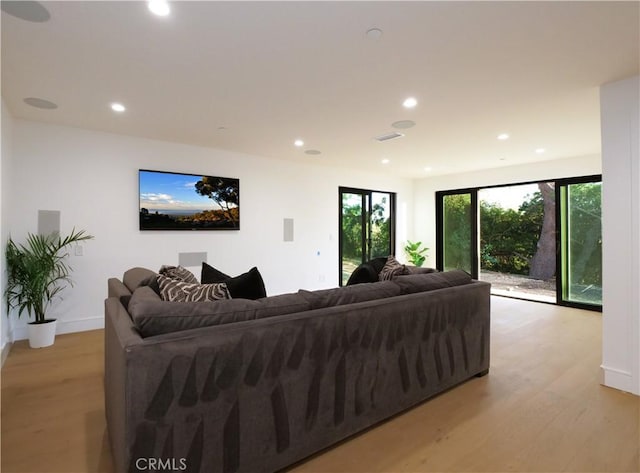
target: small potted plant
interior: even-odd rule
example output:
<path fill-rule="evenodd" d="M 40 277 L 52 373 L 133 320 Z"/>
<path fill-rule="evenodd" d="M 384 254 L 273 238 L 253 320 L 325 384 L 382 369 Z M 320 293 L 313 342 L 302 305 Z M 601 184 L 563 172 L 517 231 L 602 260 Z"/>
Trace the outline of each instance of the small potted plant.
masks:
<path fill-rule="evenodd" d="M 421 267 L 427 257 L 423 254 L 428 251 L 428 248 L 420 248 L 423 242 L 412 242 L 407 239 L 407 245 L 403 248 L 410 261 L 413 265 L 417 267 Z"/>
<path fill-rule="evenodd" d="M 18 318 L 26 311 L 29 316 L 33 315 L 36 321 L 28 323 L 29 343 L 33 349 L 52 345 L 55 339 L 56 319 L 46 319 L 45 313 L 52 300 L 68 285 L 73 285 L 70 278 L 71 268 L 66 262 L 68 253 L 64 251 L 69 245 L 94 238 L 83 230 L 77 231 L 73 229 L 70 235 L 63 238 L 57 234 L 45 235 L 28 234 L 25 244 L 17 244 L 9 237 L 6 249 L 7 277 L 7 285 L 5 293 L 8 309 L 18 308 Z"/>

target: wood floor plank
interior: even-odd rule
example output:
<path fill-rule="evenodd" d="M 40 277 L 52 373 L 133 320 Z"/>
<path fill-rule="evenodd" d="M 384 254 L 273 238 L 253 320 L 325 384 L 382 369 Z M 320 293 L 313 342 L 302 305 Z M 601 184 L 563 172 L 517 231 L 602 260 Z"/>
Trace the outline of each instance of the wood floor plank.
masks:
<path fill-rule="evenodd" d="M 601 314 L 505 298 L 493 297 L 492 301 L 491 368 L 489 376 L 473 379 L 394 418 L 292 467 L 289 471 L 297 473 L 508 472 L 640 472 L 640 397 L 600 386 Z M 103 392 L 103 332 L 101 330 L 58 336 L 54 347 L 32 350 L 22 341 L 14 344 L 1 373 L 1 472 L 6 473 L 115 473 L 106 435 Z"/>

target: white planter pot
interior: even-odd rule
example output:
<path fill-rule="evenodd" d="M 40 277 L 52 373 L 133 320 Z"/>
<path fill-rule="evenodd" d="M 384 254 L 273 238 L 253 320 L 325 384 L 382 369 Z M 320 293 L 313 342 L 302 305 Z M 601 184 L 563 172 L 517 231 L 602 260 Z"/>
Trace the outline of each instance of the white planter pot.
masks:
<path fill-rule="evenodd" d="M 34 323 L 29 323 L 28 328 L 29 344 L 31 348 L 36 348 L 47 347 L 53 345 L 55 338 L 57 321 L 54 319 L 48 319 L 43 323 L 38 324 Z"/>

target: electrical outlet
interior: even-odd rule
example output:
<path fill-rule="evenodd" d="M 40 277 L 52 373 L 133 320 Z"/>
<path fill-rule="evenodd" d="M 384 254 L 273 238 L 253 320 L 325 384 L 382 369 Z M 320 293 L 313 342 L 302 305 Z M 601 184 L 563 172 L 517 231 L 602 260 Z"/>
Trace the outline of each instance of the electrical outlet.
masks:
<path fill-rule="evenodd" d="M 75 255 L 78 256 L 83 256 L 83 246 L 81 245 L 76 245 L 75 248 Z"/>

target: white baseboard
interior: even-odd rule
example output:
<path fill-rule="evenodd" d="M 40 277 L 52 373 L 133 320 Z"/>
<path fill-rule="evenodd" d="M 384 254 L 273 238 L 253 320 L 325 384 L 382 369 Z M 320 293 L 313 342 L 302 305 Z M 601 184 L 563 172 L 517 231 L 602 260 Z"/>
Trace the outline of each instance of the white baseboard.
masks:
<path fill-rule="evenodd" d="M 104 328 L 104 317 L 94 317 L 92 318 L 81 319 L 68 321 L 58 320 L 56 331 L 56 335 L 101 329 Z M 21 327 L 17 327 L 13 330 L 12 337 L 13 340 L 23 340 L 28 338 L 28 334 L 26 325 Z"/>
<path fill-rule="evenodd" d="M 4 364 L 8 356 L 12 346 L 12 342 L 7 342 L 2 348 L 1 353 L 0 366 L 1 368 Z"/>
<path fill-rule="evenodd" d="M 610 367 L 601 364 L 601 368 L 603 372 L 603 385 L 634 394 L 639 395 L 634 386 L 634 380 L 631 372 Z"/>

